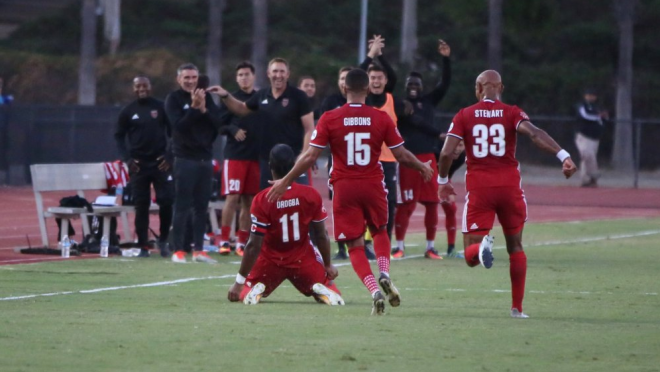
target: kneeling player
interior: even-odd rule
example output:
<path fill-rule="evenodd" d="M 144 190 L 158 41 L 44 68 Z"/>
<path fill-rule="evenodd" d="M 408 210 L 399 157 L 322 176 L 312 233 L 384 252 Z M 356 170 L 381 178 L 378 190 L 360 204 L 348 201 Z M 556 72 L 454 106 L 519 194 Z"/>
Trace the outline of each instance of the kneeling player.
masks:
<path fill-rule="evenodd" d="M 266 195 L 268 188 L 256 195 L 251 208 L 252 220 L 251 232 L 235 282 L 229 290 L 228 299 L 233 302 L 241 300 L 246 304 L 257 304 L 262 297 L 267 297 L 287 278 L 304 296 L 314 296 L 317 301 L 332 305 L 344 305 L 343 300 L 333 281 L 338 274 L 337 269 L 331 264 L 329 240 L 324 222 L 327 216 L 320 194 L 312 187 L 293 183 L 286 191 L 280 200 L 273 202 L 268 202 Z M 279 144 L 271 150 L 269 164 L 274 180 L 279 179 L 290 171 L 294 164 L 295 157 L 289 145 Z M 320 257 L 311 244 L 308 233 L 311 228 L 317 238 Z"/>

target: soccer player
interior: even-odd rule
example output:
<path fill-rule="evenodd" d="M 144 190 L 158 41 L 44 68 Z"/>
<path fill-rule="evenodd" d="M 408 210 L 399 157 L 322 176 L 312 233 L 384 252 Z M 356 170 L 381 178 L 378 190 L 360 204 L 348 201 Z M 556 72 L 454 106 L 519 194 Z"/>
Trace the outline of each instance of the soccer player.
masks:
<path fill-rule="evenodd" d="M 568 152 L 564 150 L 544 131 L 534 126 L 520 108 L 502 103 L 500 99 L 504 86 L 498 71 L 488 70 L 481 73 L 476 80 L 475 92 L 479 102 L 461 110 L 454 117 L 441 153 L 438 178 L 440 199 L 445 200 L 456 191 L 448 180 L 448 171 L 452 162 L 452 154 L 461 140 L 465 143 L 467 162 L 466 187 L 467 193 L 463 216 L 465 259 L 468 266 L 473 267 L 480 264 L 488 269 L 493 265 L 492 247 L 494 240 L 489 234 L 496 214 L 502 227 L 509 256 L 512 297 L 511 316 L 515 318 L 528 318 L 522 307 L 526 278 L 527 260 L 522 244 L 522 232 L 527 216 L 527 206 L 521 183 L 519 164 L 515 157 L 516 142 L 518 134 L 529 136 L 533 143 L 542 150 L 556 155 L 562 163 L 562 172 L 567 179 L 578 171 Z"/>
<path fill-rule="evenodd" d="M 135 219 L 135 230 L 141 251 L 138 257 L 149 257 L 148 235 L 149 223 L 149 210 L 151 203 L 151 185 L 153 184 L 156 196 L 156 201 L 159 206 L 160 235 L 157 243 L 162 257 L 169 257 L 170 251 L 167 243 L 172 221 L 174 197 L 174 183 L 171 170 L 170 161 L 166 155 L 171 130 L 169 122 L 165 113 L 163 102 L 152 97 L 150 80 L 143 76 L 138 76 L 133 79 L 133 90 L 137 99 L 122 109 L 119 115 L 115 138 L 121 158 L 127 165 L 130 173 L 133 198 L 136 212 Z"/>
<path fill-rule="evenodd" d="M 300 157 L 291 171 L 283 178 L 274 182 L 267 195 L 269 201 L 286 200 L 286 191 L 290 184 L 316 160 L 325 147 L 329 145 L 335 162 L 330 177 L 330 182 L 334 190 L 333 215 L 335 240 L 345 242 L 349 248 L 350 260 L 358 276 L 370 292 L 373 300 L 372 314 L 384 314 L 385 298 L 379 289 L 364 252 L 364 240 L 365 222 L 372 234 L 380 273 L 379 282 L 392 307 L 399 306 L 401 300 L 399 292 L 391 281 L 389 273 L 390 255 L 390 241 L 386 231 L 387 219 L 387 192 L 383 184 L 383 172 L 378 160 L 383 142 L 389 147 L 398 161 L 405 166 L 411 167 L 421 172 L 427 181 L 432 177 L 433 171 L 428 163 L 423 163 L 403 147 L 403 141 L 388 114 L 365 105 L 369 82 L 367 74 L 362 69 L 354 69 L 347 74 L 345 85 L 348 103 L 340 108 L 325 113 L 319 121 L 308 150 Z"/>
<path fill-rule="evenodd" d="M 311 135 L 314 129 L 313 113 L 307 96 L 304 92 L 288 83 L 290 72 L 288 62 L 282 58 L 273 58 L 268 65 L 268 76 L 272 86 L 260 90 L 244 103 L 235 98 L 220 86 L 210 87 L 207 91 L 219 95 L 223 102 L 230 111 L 239 116 L 244 116 L 257 111 L 264 112 L 260 133 L 260 170 L 261 174 L 260 185 L 261 190 L 268 187 L 271 174 L 268 164 L 269 155 L 270 151 L 275 144 L 282 143 L 288 144 L 293 150 L 296 156 L 307 149 Z M 309 176 L 303 173 L 297 182 L 301 184 L 309 184 Z"/>
<path fill-rule="evenodd" d="M 423 83 L 421 74 L 412 71 L 406 81 L 406 100 L 411 103 L 414 111 L 409 119 L 400 121 L 398 127 L 402 136 L 406 142 L 408 149 L 422 162 L 431 161 L 432 169 L 437 169 L 435 152 L 439 149 L 439 143 L 443 133 L 434 123 L 435 119 L 435 107 L 444 97 L 449 87 L 451 74 L 450 59 L 450 46 L 445 42 L 439 39 L 438 46 L 438 52 L 443 58 L 443 66 L 442 79 L 431 92 L 423 95 Z M 426 246 L 425 257 L 429 259 L 441 260 L 442 258 L 436 250 L 434 246 L 438 220 L 438 186 L 436 182 L 424 183 L 419 173 L 403 167 L 399 169 L 399 187 L 400 193 L 395 215 L 395 233 L 397 246 L 392 252 L 392 256 L 396 258 L 404 257 L 404 241 L 410 219 L 418 202 L 425 206 L 424 222 L 426 230 Z M 454 208 L 454 213 L 445 219 L 448 223 L 447 230 L 449 244 L 453 245 L 456 231 L 455 203 Z M 452 204 L 444 203 L 442 208 L 446 210 L 445 205 L 450 208 Z M 453 225 L 448 224 L 453 221 Z"/>
<path fill-rule="evenodd" d="M 250 219 L 250 209 L 253 198 L 259 191 L 259 179 L 253 176 L 259 172 L 259 144 L 258 140 L 260 113 L 243 117 L 236 116 L 223 105 L 222 114 L 223 127 L 221 133 L 227 135 L 227 141 L 224 151 L 224 164 L 222 172 L 222 194 L 226 196 L 225 203 L 222 213 L 219 251 L 220 255 L 228 255 L 231 250 L 229 243 L 232 223 L 240 206 L 238 237 L 235 253 L 241 257 L 249 235 Z M 243 61 L 236 66 L 236 81 L 240 89 L 232 94 L 238 100 L 244 102 L 257 93 L 254 89 L 255 69 L 251 62 Z"/>
<path fill-rule="evenodd" d="M 327 216 L 320 194 L 313 187 L 295 184 L 286 189 L 281 199 L 273 202 L 267 200 L 266 193 L 269 189 L 264 190 L 255 197 L 251 208 L 252 216 L 251 232 L 236 280 L 228 292 L 228 299 L 233 302 L 243 300 L 245 304 L 257 304 L 262 297 L 267 297 L 287 278 L 304 296 L 314 296 L 317 301 L 332 305 L 344 305 L 343 300 L 333 281 L 338 275 L 337 269 L 331 264 L 329 240 L 324 222 Z M 269 163 L 274 179 L 278 179 L 289 172 L 294 165 L 295 157 L 291 148 L 284 144 L 278 144 L 271 150 Z M 317 238 L 319 257 L 311 244 L 308 232 L 313 229 Z"/>

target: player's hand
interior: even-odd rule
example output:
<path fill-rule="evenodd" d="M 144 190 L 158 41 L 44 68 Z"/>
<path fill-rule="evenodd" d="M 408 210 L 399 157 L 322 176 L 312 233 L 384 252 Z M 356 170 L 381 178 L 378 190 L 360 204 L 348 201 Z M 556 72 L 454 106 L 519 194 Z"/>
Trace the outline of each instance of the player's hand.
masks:
<path fill-rule="evenodd" d="M 562 171 L 565 176 L 566 179 L 570 178 L 571 176 L 577 172 L 577 168 L 576 166 L 570 157 L 569 157 L 564 160 L 564 161 L 562 165 Z"/>
<path fill-rule="evenodd" d="M 338 271 L 336 267 L 333 265 L 332 264 L 325 266 L 325 268 L 326 274 L 329 280 L 334 280 L 338 275 Z"/>
<path fill-rule="evenodd" d="M 448 183 L 443 185 L 439 185 L 438 195 L 441 202 L 448 202 L 451 200 L 451 196 L 456 194 L 456 193 L 451 183 Z"/>
<path fill-rule="evenodd" d="M 451 53 L 451 51 L 450 47 L 444 40 L 440 39 L 438 41 L 438 53 L 444 57 L 449 57 Z"/>
<path fill-rule="evenodd" d="M 206 112 L 206 105 L 205 107 L 206 99 L 206 91 L 203 89 L 195 89 L 191 94 L 192 101 L 191 103 L 191 107 L 195 109 L 198 109 L 204 113 Z"/>
<path fill-rule="evenodd" d="M 166 155 L 162 155 L 156 159 L 158 162 L 158 169 L 162 172 L 166 172 L 170 170 L 170 165 L 165 156 Z"/>
<path fill-rule="evenodd" d="M 404 114 L 407 116 L 409 116 L 413 114 L 414 112 L 414 107 L 413 105 L 410 101 L 406 100 L 405 100 L 403 101 L 404 105 Z"/>
<path fill-rule="evenodd" d="M 272 186 L 266 195 L 269 202 L 273 203 L 280 199 L 285 192 L 288 186 L 282 179 L 272 181 L 268 181 Z"/>
<path fill-rule="evenodd" d="M 216 86 L 212 86 L 206 89 L 206 93 L 207 92 L 221 96 L 224 96 L 230 93 L 227 91 L 219 85 L 214 85 Z"/>
<path fill-rule="evenodd" d="M 128 168 L 131 173 L 136 173 L 140 171 L 139 161 L 134 159 L 130 159 L 126 164 Z"/>
<path fill-rule="evenodd" d="M 423 163 L 423 167 L 421 171 L 420 172 L 425 182 L 426 182 L 430 181 L 434 174 L 434 170 L 431 166 L 431 160 L 427 161 L 428 162 Z"/>
<path fill-rule="evenodd" d="M 245 140 L 247 136 L 246 133 L 247 133 L 245 130 L 241 129 L 239 129 L 234 136 L 235 140 L 236 140 L 240 142 Z"/>
<path fill-rule="evenodd" d="M 369 40 L 369 47 L 368 56 L 373 59 L 381 55 L 382 55 L 382 49 L 384 46 L 384 42 L 385 40 L 380 36 L 382 35 L 374 35 L 373 39 Z"/>
<path fill-rule="evenodd" d="M 244 285 L 234 282 L 234 283 L 230 288 L 228 292 L 228 300 L 231 302 L 236 302 L 240 301 L 240 294 L 243 289 Z"/>

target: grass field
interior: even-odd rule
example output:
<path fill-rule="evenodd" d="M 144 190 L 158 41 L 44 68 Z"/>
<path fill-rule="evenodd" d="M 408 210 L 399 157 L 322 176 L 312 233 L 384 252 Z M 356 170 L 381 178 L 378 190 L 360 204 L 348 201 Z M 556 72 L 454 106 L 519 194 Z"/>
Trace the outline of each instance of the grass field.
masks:
<path fill-rule="evenodd" d="M 524 240 L 528 258 L 527 291 L 524 306 L 531 319 L 511 319 L 508 262 L 501 234 L 496 230 L 495 264 L 492 269 L 468 268 L 462 259 L 431 261 L 420 258 L 422 235 L 411 235 L 407 258 L 392 263 L 392 279 L 402 292 L 402 307 L 386 309 L 386 317 L 370 316 L 371 298 L 346 261 L 340 262 L 338 284 L 348 305 L 328 308 L 300 295 L 289 285 L 285 285 L 256 307 L 227 302 L 226 293 L 238 268 L 236 256 L 220 258 L 220 265 L 175 264 L 156 256 L 145 260 L 117 258 L 0 266 L 0 371 L 385 371 L 660 371 L 660 219 L 638 219 L 574 223 L 528 224 Z"/>

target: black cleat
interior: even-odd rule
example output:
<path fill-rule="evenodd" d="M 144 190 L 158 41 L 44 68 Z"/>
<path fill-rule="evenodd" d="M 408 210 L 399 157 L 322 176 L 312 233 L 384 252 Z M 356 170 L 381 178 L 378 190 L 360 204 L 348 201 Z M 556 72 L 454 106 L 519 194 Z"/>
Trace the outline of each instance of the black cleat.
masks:
<path fill-rule="evenodd" d="M 379 279 L 379 283 L 384 292 L 388 297 L 389 302 L 392 307 L 396 307 L 400 306 L 401 299 L 400 294 L 397 288 L 393 284 L 391 280 L 387 275 L 381 274 Z"/>
<path fill-rule="evenodd" d="M 382 293 L 379 291 L 374 294 L 373 299 L 373 305 L 371 315 L 383 315 L 385 312 L 385 298 Z"/>
<path fill-rule="evenodd" d="M 150 257 L 150 255 L 149 250 L 145 249 L 141 249 L 141 250 L 137 257 L 142 258 L 146 258 Z"/>

